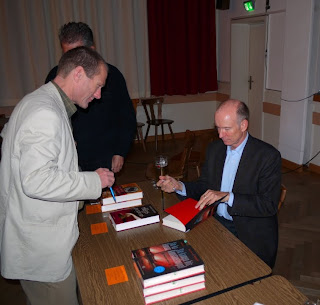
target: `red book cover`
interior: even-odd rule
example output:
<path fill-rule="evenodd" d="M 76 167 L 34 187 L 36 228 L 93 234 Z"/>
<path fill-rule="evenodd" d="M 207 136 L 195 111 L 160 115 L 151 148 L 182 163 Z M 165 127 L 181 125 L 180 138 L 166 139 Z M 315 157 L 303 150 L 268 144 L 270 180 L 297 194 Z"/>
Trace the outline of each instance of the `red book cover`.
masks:
<path fill-rule="evenodd" d="M 181 231 L 186 232 L 190 230 L 200 223 L 204 221 L 208 218 L 214 214 L 216 205 L 214 204 L 210 205 L 205 208 L 201 210 L 195 208 L 197 201 L 193 199 L 189 198 L 182 201 L 164 210 L 171 215 L 169 215 L 163 218 L 163 225 L 171 227 L 177 229 Z"/>

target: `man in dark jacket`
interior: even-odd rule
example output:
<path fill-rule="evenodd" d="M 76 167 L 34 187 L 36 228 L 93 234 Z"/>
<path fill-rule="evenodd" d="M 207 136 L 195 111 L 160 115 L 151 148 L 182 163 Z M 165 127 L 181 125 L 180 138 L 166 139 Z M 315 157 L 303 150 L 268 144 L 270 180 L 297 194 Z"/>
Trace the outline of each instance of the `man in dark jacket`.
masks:
<path fill-rule="evenodd" d="M 108 77 L 105 85 L 101 91 L 101 99 L 93 101 L 88 108 L 84 110 L 79 108 L 72 118 L 72 122 L 74 137 L 77 144 L 77 148 L 80 168 L 84 171 L 90 171 L 102 167 L 106 167 L 116 173 L 120 171 L 124 163 L 124 160 L 130 148 L 136 132 L 136 118 L 134 109 L 126 85 L 125 79 L 121 73 L 115 66 L 108 64 Z M 71 22 L 62 26 L 59 32 L 59 38 L 63 53 L 78 46 L 84 46 L 94 48 L 94 41 L 92 32 L 87 24 L 80 22 Z M 54 79 L 58 67 L 54 67 L 49 73 L 46 79 L 46 83 Z"/>
<path fill-rule="evenodd" d="M 163 191 L 170 192 L 175 191 L 179 194 L 199 200 L 195 207 L 201 209 L 208 205 L 219 202 L 215 218 L 234 234 L 255 253 L 272 268 L 275 262 L 278 244 L 278 233 L 277 210 L 281 185 L 281 157 L 279 151 L 270 145 L 249 135 L 247 131 L 249 119 L 249 110 L 245 104 L 237 100 L 229 100 L 221 103 L 215 114 L 215 124 L 219 133 L 220 140 L 212 142 L 207 149 L 206 161 L 203 167 L 200 178 L 196 181 L 183 183 L 168 176 L 161 176 L 157 184 Z"/>

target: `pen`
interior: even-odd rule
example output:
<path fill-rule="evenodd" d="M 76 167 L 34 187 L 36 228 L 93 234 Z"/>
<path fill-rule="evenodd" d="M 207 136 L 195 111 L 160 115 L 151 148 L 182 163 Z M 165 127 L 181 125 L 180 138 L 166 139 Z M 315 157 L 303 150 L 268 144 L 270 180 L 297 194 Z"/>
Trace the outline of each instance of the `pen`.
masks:
<path fill-rule="evenodd" d="M 112 188 L 113 187 L 109 187 L 111 194 L 115 202 L 116 203 L 117 203 L 114 192 Z"/>

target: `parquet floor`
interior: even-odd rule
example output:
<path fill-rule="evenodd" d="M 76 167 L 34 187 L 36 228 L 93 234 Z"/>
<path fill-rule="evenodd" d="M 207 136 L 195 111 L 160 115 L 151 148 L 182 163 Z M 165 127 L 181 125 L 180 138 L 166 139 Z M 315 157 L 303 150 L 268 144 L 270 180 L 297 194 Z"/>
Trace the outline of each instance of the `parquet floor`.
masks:
<path fill-rule="evenodd" d="M 289 170 L 283 168 L 284 173 L 282 179 L 283 184 L 287 187 L 287 194 L 285 202 L 279 213 L 279 248 L 277 260 L 273 273 L 284 276 L 300 290 L 312 300 L 320 299 L 320 202 L 319 198 L 320 192 L 320 175 L 309 172 L 306 168 L 302 173 L 292 172 L 285 173 Z M 154 142 L 148 142 L 146 154 L 142 149 L 141 144 L 134 144 L 131 151 L 128 156 L 125 166 L 120 175 L 117 175 L 117 183 L 123 183 L 135 182 L 146 180 L 145 175 L 146 163 L 153 162 L 156 155 Z M 14 281 L 8 281 L 0 277 L 0 304 L 7 305 L 24 305 L 26 300 L 18 282 Z M 182 150 L 183 140 L 177 139 L 174 144 L 172 140 L 168 140 L 160 144 L 159 154 L 163 151 L 168 157 L 178 153 Z M 188 180 L 194 180 L 196 173 L 195 169 L 190 168 Z M 201 147 L 199 141 L 195 146 Z"/>

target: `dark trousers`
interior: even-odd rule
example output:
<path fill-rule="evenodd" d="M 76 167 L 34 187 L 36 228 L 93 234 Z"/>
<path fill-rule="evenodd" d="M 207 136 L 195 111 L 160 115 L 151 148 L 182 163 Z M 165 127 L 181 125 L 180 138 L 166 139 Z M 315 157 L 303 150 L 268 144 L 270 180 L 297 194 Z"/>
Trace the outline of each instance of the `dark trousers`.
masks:
<path fill-rule="evenodd" d="M 238 238 L 238 235 L 234 224 L 233 221 L 228 220 L 221 216 L 219 216 L 216 212 L 214 215 L 215 220 L 216 219 L 224 226 L 233 234 Z"/>

